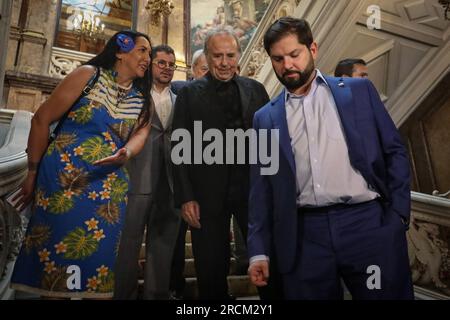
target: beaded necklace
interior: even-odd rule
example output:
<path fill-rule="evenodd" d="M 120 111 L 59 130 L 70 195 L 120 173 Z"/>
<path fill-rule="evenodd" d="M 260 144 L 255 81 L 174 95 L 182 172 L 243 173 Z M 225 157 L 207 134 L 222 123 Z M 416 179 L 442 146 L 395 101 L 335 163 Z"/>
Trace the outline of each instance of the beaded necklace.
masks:
<path fill-rule="evenodd" d="M 117 105 L 118 105 L 125 99 L 132 87 L 132 84 L 134 83 L 130 83 L 130 85 L 126 87 L 122 86 L 118 84 L 117 85 Z"/>
<path fill-rule="evenodd" d="M 113 77 L 115 82 L 115 86 L 117 90 L 117 102 L 116 107 L 118 107 L 123 100 L 124 100 L 131 89 L 133 84 L 133 82 L 131 82 L 129 86 L 126 87 L 119 84 L 118 85 L 117 79 L 118 73 L 117 71 L 113 71 L 112 74 Z"/>

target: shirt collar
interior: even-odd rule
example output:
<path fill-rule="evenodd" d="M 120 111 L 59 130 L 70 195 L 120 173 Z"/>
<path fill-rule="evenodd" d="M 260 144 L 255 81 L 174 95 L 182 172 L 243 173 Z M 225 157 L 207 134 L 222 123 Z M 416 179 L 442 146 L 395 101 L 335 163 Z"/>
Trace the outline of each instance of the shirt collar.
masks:
<path fill-rule="evenodd" d="M 316 75 L 313 81 L 311 89 L 309 93 L 307 94 L 313 94 L 317 88 L 318 85 L 323 84 L 329 87 L 329 86 L 325 78 L 319 69 L 315 69 L 316 73 Z M 291 93 L 285 88 L 285 101 L 288 101 L 288 99 L 301 99 L 305 97 L 305 95 L 298 95 Z"/>
<path fill-rule="evenodd" d="M 165 87 L 161 92 L 157 91 L 156 88 L 155 84 L 153 84 L 152 87 L 152 93 L 157 93 L 155 94 L 161 95 L 168 94 L 170 89 L 170 86 Z"/>

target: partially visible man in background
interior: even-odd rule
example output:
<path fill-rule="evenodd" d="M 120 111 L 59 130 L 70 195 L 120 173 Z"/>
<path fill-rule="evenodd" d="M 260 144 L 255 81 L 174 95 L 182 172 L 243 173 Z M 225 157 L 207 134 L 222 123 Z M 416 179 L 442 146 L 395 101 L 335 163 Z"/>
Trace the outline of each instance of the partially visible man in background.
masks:
<path fill-rule="evenodd" d="M 205 54 L 204 55 L 203 49 L 198 49 L 200 50 L 195 51 L 192 58 L 191 72 L 193 77 L 193 80 L 202 78 L 208 71 L 209 70 Z"/>
<path fill-rule="evenodd" d="M 131 187 L 127 212 L 119 248 L 114 295 L 115 299 L 136 299 L 138 295 L 138 261 L 145 228 L 146 228 L 146 261 L 144 271 L 144 299 L 169 299 L 169 292 L 170 272 L 180 219 L 180 212 L 174 209 L 172 165 L 170 157 L 171 149 L 170 137 L 172 130 L 173 108 L 176 98 L 170 87 L 176 66 L 174 49 L 166 45 L 160 45 L 153 48 L 152 53 L 152 70 L 153 83 L 151 91 L 151 95 L 155 105 L 156 114 L 153 115 L 151 132 L 141 153 L 129 162 Z"/>
<path fill-rule="evenodd" d="M 351 59 L 346 59 L 339 61 L 335 69 L 335 77 L 347 77 L 368 78 L 368 68 L 366 62 L 362 59 L 357 59 L 349 58 Z"/>

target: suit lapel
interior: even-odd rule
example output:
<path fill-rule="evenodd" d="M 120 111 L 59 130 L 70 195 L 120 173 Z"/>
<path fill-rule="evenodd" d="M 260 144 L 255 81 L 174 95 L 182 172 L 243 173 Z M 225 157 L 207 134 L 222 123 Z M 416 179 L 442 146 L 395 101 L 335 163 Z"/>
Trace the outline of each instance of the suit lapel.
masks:
<path fill-rule="evenodd" d="M 165 130 L 164 128 L 158 114 L 155 109 L 154 120 L 152 123 L 152 126 L 157 129 L 161 131 L 167 130 L 167 129 L 171 128 L 174 112 L 174 107 L 176 100 L 177 95 L 175 94 L 170 90 L 169 91 L 172 105 L 169 117 L 167 124 L 167 128 Z"/>
<path fill-rule="evenodd" d="M 162 131 L 163 129 L 162 123 L 161 122 L 159 118 L 159 116 L 156 110 L 156 105 L 153 99 L 153 97 L 151 97 L 152 102 L 155 107 L 154 112 L 152 116 L 151 123 L 151 127 L 152 127 L 158 130 Z"/>
<path fill-rule="evenodd" d="M 350 160 L 353 166 L 362 172 L 365 168 L 365 161 L 364 150 L 361 138 L 358 132 L 356 122 L 355 115 L 357 111 L 352 95 L 351 89 L 349 85 L 345 84 L 343 78 L 339 78 L 325 77 L 327 82 L 329 85 L 335 101 L 337 109 L 346 139 Z"/>
<path fill-rule="evenodd" d="M 169 92 L 171 100 L 172 106 L 171 105 L 171 110 L 168 121 L 166 130 L 169 129 L 171 129 L 172 125 L 173 118 L 174 114 L 174 108 L 176 100 L 177 95 L 175 94 L 170 90 Z"/>
<path fill-rule="evenodd" d="M 236 82 L 238 86 L 238 89 L 239 93 L 243 119 L 247 119 L 246 118 L 250 104 L 251 92 L 250 88 L 247 88 L 245 80 L 244 82 L 241 77 L 237 76 L 236 78 Z"/>
<path fill-rule="evenodd" d="M 279 144 L 282 151 L 288 161 L 294 175 L 296 174 L 295 161 L 291 145 L 291 140 L 289 134 L 287 123 L 284 96 L 285 98 L 285 91 L 283 90 L 281 94 L 272 102 L 272 106 L 270 109 L 270 114 L 274 125 L 274 129 L 279 129 Z"/>

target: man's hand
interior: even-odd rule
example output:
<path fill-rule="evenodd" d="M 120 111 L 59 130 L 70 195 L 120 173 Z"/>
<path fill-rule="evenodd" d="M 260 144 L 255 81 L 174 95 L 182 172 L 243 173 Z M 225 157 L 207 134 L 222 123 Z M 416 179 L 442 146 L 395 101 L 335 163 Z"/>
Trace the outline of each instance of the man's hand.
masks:
<path fill-rule="evenodd" d="M 266 286 L 269 276 L 269 261 L 259 260 L 258 261 L 254 261 L 249 267 L 248 272 L 251 281 L 254 285 L 259 287 Z"/>
<path fill-rule="evenodd" d="M 182 205 L 182 216 L 185 221 L 189 224 L 189 226 L 196 228 L 201 228 L 200 221 L 200 208 L 198 202 L 194 201 L 190 201 L 185 203 Z"/>

